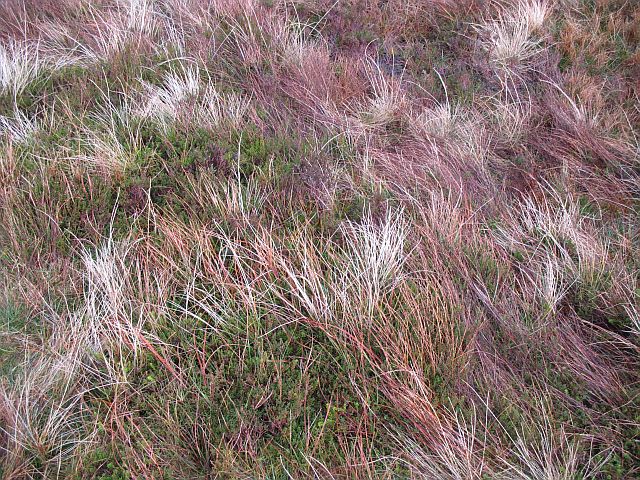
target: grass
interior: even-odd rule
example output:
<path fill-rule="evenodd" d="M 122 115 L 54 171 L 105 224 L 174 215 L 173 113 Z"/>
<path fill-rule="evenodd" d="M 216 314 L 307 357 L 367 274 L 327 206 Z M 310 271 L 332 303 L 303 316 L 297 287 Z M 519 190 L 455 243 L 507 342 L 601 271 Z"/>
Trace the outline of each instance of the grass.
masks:
<path fill-rule="evenodd" d="M 298 2 L 250 0 L 120 0 L 113 2 L 11 0 L 0 5 L 0 477 L 10 479 L 256 478 L 487 479 L 631 479 L 640 475 L 638 384 L 640 317 L 638 213 L 638 9 L 633 2 L 472 1 Z"/>

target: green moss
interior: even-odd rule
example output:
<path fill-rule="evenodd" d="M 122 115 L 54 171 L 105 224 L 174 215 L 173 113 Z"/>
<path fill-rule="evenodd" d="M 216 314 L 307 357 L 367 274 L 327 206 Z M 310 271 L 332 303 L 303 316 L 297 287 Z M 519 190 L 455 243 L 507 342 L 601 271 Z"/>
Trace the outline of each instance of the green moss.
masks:
<path fill-rule="evenodd" d="M 170 457 L 174 475 L 187 471 L 202 472 L 224 468 L 225 459 L 220 456 L 219 445 L 226 445 L 247 462 L 258 462 L 260 470 L 274 472 L 274 479 L 284 475 L 284 464 L 296 471 L 306 471 L 308 467 L 304 455 L 311 453 L 326 465 L 340 465 L 343 461 L 342 442 L 354 440 L 350 424 L 355 415 L 361 415 L 363 406 L 351 388 L 345 369 L 349 370 L 349 362 L 340 350 L 320 332 L 300 324 L 279 327 L 266 317 L 252 320 L 248 319 L 217 332 L 195 329 L 187 323 L 184 330 L 168 323 L 163 339 L 177 352 L 194 352 L 174 358 L 189 383 L 189 388 L 178 387 L 180 401 L 165 408 L 167 396 L 174 384 L 170 373 L 150 354 L 131 371 L 132 391 L 137 392 L 132 405 L 139 423 L 149 430 L 150 439 L 155 435 L 176 445 L 166 445 L 166 452 Z M 250 436 L 251 444 L 242 444 L 246 434 Z M 203 432 L 204 437 L 194 437 L 193 432 Z"/>
<path fill-rule="evenodd" d="M 83 467 L 80 472 L 77 472 L 73 478 L 79 479 L 84 478 L 93 478 L 99 480 L 129 480 L 131 476 L 127 469 L 119 465 L 119 459 L 122 452 L 113 451 L 110 447 L 100 446 L 89 452 L 85 458 L 83 463 Z"/>
<path fill-rule="evenodd" d="M 21 364 L 24 358 L 24 345 L 20 342 L 12 342 L 13 335 L 28 335 L 37 333 L 39 329 L 39 323 L 35 320 L 29 319 L 28 313 L 20 306 L 10 301 L 0 305 L 0 378 L 5 380 L 11 382 L 18 368 Z"/>

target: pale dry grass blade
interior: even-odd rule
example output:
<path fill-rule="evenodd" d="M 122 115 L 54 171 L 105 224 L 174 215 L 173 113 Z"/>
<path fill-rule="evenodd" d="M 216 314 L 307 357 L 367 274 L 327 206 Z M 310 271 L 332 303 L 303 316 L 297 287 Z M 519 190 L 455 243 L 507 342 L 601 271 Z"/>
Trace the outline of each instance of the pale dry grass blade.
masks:
<path fill-rule="evenodd" d="M 7 136 L 12 141 L 16 143 L 27 143 L 39 129 L 39 125 L 36 119 L 30 118 L 23 112 L 16 108 L 12 118 L 3 116 L 0 116 L 0 136 Z"/>
<path fill-rule="evenodd" d="M 38 45 L 12 41 L 5 44 L 0 44 L 0 93 L 8 93 L 15 97 L 21 94 L 28 85 L 46 70 L 47 64 L 39 51 Z"/>

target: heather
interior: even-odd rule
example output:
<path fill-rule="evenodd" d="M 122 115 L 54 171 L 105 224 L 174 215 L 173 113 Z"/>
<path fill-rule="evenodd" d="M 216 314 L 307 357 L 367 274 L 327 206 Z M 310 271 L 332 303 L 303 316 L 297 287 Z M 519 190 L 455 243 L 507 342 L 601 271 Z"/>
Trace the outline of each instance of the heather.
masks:
<path fill-rule="evenodd" d="M 6 0 L 0 4 L 0 477 L 10 479 L 374 479 L 547 480 L 632 479 L 640 475 L 640 202 L 640 6 L 627 0 Z"/>

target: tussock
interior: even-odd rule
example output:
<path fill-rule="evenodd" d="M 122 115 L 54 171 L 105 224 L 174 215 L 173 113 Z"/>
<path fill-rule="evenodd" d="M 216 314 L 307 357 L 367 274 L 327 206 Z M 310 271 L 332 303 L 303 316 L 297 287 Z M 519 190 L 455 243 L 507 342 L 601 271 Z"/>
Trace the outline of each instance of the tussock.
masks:
<path fill-rule="evenodd" d="M 11 0 L 0 5 L 0 478 L 104 478 L 563 479 L 636 478 L 640 472 L 638 429 L 640 322 L 638 216 L 638 89 L 635 80 L 638 7 L 633 2 L 471 1 L 374 2 L 183 0 L 116 0 L 107 2 Z"/>

